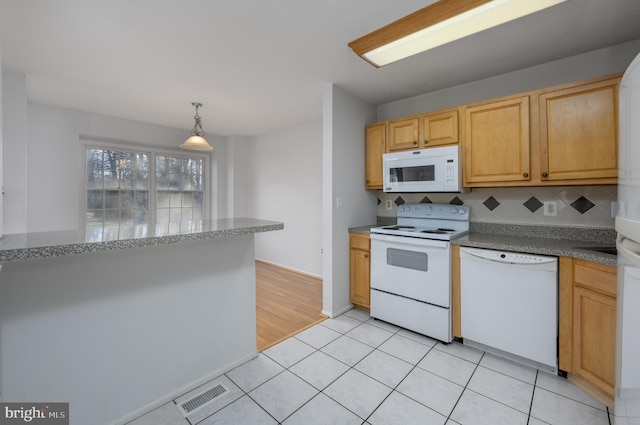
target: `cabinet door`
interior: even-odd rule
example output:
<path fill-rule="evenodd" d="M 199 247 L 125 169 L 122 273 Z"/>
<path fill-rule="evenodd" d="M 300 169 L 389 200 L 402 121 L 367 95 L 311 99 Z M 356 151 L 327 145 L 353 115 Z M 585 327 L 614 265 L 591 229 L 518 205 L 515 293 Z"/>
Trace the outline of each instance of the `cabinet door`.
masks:
<path fill-rule="evenodd" d="M 366 126 L 365 147 L 365 187 L 368 189 L 383 189 L 383 168 L 382 157 L 385 148 L 386 130 L 386 123 L 374 124 Z"/>
<path fill-rule="evenodd" d="M 617 104 L 618 78 L 604 81 L 545 93 L 539 95 L 540 122 L 541 180 L 548 181 L 580 179 L 617 178 Z"/>
<path fill-rule="evenodd" d="M 464 139 L 465 153 L 464 176 L 465 186 L 480 186 L 484 183 L 499 182 L 521 182 L 530 180 L 529 95 L 510 99 L 479 104 L 465 108 L 465 135 Z"/>
<path fill-rule="evenodd" d="M 419 120 L 416 116 L 411 118 L 407 118 L 389 121 L 389 142 L 387 152 L 416 149 L 419 149 Z"/>
<path fill-rule="evenodd" d="M 421 140 L 422 142 L 421 147 L 424 148 L 441 145 L 456 144 L 459 142 L 459 127 L 458 110 L 451 110 L 446 112 L 431 114 L 426 114 L 420 117 L 421 122 L 422 134 Z"/>
<path fill-rule="evenodd" d="M 370 240 L 368 235 L 351 234 L 350 239 L 350 302 L 364 309 L 368 310 L 370 305 Z"/>
<path fill-rule="evenodd" d="M 573 324 L 573 373 L 585 379 L 599 390 L 610 397 L 614 397 L 615 375 L 616 298 L 580 287 L 574 287 Z"/>

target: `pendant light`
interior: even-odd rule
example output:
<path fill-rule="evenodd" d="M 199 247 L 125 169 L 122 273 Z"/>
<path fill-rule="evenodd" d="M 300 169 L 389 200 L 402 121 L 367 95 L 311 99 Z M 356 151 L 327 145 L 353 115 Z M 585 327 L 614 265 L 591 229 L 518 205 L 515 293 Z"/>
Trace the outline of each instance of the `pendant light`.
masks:
<path fill-rule="evenodd" d="M 202 104 L 197 102 L 190 103 L 195 107 L 196 112 L 194 117 L 195 123 L 191 135 L 180 147 L 184 149 L 202 151 L 212 151 L 213 147 L 204 139 L 204 131 L 201 124 L 201 119 L 198 113 L 198 108 L 203 106 Z"/>

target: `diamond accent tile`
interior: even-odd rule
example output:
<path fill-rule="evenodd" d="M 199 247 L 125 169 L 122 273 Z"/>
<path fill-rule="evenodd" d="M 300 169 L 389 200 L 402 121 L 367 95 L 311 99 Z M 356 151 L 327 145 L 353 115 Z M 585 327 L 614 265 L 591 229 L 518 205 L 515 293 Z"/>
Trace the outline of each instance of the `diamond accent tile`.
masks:
<path fill-rule="evenodd" d="M 596 205 L 583 196 L 582 196 L 576 200 L 572 203 L 570 205 L 575 209 L 582 214 L 584 214 Z"/>
<path fill-rule="evenodd" d="M 493 196 L 488 197 L 483 203 L 490 211 L 492 211 L 500 205 L 500 202 L 496 200 Z"/>
<path fill-rule="evenodd" d="M 535 197 L 533 196 L 523 203 L 523 204 L 527 209 L 533 213 L 534 213 L 540 208 L 543 206 L 543 203 Z"/>
<path fill-rule="evenodd" d="M 614 229 L 614 220 L 610 215 L 610 202 L 617 202 L 615 186 L 584 186 L 514 187 L 504 188 L 500 187 L 476 188 L 466 193 L 389 193 L 377 192 L 381 203 L 377 208 L 380 224 L 395 224 L 398 203 L 400 198 L 404 204 L 415 203 L 436 203 L 465 205 L 471 207 L 471 221 L 490 223 L 529 225 L 556 225 L 581 226 Z M 543 216 L 543 200 L 558 200 L 558 216 L 554 217 Z M 393 209 L 387 210 L 384 206 L 385 202 L 396 202 Z M 495 208 L 492 204 L 491 197 L 500 203 Z M 581 198 L 585 198 L 570 208 L 569 205 Z M 582 212 L 574 207 L 581 204 Z M 595 205 L 588 209 L 591 202 Z"/>
<path fill-rule="evenodd" d="M 401 206 L 401 205 L 405 204 L 405 200 L 400 196 L 398 196 L 394 201 L 397 206 Z"/>
<path fill-rule="evenodd" d="M 377 203 L 379 206 L 382 202 L 382 200 L 378 198 L 377 201 L 378 201 Z"/>

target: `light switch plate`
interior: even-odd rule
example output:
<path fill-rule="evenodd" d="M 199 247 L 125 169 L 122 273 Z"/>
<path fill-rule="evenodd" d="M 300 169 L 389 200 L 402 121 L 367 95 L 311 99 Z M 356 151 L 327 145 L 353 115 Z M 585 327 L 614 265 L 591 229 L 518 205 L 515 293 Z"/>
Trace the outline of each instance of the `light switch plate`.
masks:
<path fill-rule="evenodd" d="M 556 201 L 544 201 L 543 206 L 544 204 L 544 215 L 547 216 L 557 216 L 558 202 Z"/>

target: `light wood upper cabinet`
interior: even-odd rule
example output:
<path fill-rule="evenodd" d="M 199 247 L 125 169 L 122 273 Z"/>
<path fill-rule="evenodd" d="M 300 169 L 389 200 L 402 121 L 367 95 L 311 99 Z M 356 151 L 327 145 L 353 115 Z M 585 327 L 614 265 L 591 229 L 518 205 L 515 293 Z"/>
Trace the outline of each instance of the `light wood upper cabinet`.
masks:
<path fill-rule="evenodd" d="M 522 96 L 513 98 L 495 100 L 471 105 L 465 108 L 464 166 L 464 178 L 465 186 L 480 186 L 487 182 L 521 182 L 530 180 L 530 165 L 529 96 Z"/>
<path fill-rule="evenodd" d="M 458 109 L 453 109 L 434 113 L 424 114 L 420 116 L 420 127 L 421 131 L 420 142 L 421 140 L 420 148 L 425 148 L 442 145 L 457 144 L 459 141 L 459 126 Z"/>
<path fill-rule="evenodd" d="M 350 273 L 350 302 L 361 309 L 369 311 L 370 305 L 370 239 L 369 235 L 363 234 L 352 233 L 349 235 L 350 247 L 349 267 Z"/>
<path fill-rule="evenodd" d="M 387 149 L 387 152 L 389 152 L 416 149 L 420 149 L 419 138 L 419 117 L 410 117 L 406 118 L 389 121 L 388 125 L 389 131 L 389 137 Z"/>
<path fill-rule="evenodd" d="M 385 144 L 387 127 L 386 123 L 367 124 L 365 131 L 365 189 L 383 189 L 383 171 L 382 156 L 385 151 Z"/>
<path fill-rule="evenodd" d="M 434 146 L 461 143 L 463 154 L 463 186 L 472 187 L 543 186 L 617 184 L 617 164 L 618 88 L 621 74 L 614 74 L 580 81 L 438 111 L 388 121 L 384 152 L 422 149 Z M 374 177 L 366 188 L 382 188 L 381 176 L 379 185 Z M 372 167 L 366 167 L 374 174 L 379 172 Z M 367 160 L 372 163 L 373 157 Z"/>
<path fill-rule="evenodd" d="M 614 183 L 617 176 L 617 130 L 618 78 L 598 82 L 540 92 L 539 98 L 540 118 L 540 177 L 542 181 L 600 179 L 610 179 L 610 183 Z"/>

